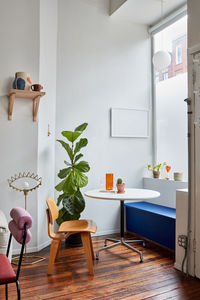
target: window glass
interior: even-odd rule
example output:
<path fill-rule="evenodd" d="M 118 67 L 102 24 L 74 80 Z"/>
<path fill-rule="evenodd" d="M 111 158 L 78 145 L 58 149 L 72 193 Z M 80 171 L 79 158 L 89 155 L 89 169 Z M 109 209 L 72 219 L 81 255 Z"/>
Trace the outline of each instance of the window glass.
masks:
<path fill-rule="evenodd" d="M 171 178 L 173 178 L 173 172 L 184 172 L 184 178 L 187 179 L 187 107 L 184 101 L 187 96 L 188 91 L 187 90 L 187 17 L 184 17 L 179 20 L 158 33 L 154 35 L 154 44 L 155 52 L 162 50 L 168 51 L 171 55 L 171 63 L 166 70 L 155 70 L 154 78 L 156 86 L 155 90 L 156 112 L 155 110 L 156 122 L 156 134 L 157 140 L 156 151 L 157 163 L 164 162 L 171 166 Z"/>
<path fill-rule="evenodd" d="M 162 74 L 163 80 L 167 80 L 168 78 L 168 71 L 166 71 L 162 72 Z"/>
<path fill-rule="evenodd" d="M 182 62 L 182 46 L 180 45 L 178 46 L 176 46 L 176 64 L 181 64 Z"/>

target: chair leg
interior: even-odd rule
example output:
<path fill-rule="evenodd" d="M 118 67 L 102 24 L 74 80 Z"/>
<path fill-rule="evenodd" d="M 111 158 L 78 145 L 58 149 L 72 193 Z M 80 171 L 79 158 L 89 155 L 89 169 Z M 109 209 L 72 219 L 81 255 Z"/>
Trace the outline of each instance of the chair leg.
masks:
<path fill-rule="evenodd" d="M 81 236 L 83 245 L 84 248 L 87 261 L 89 272 L 92 275 L 94 275 L 94 271 L 92 255 L 91 244 L 90 237 L 90 233 L 88 232 L 81 232 Z"/>
<path fill-rule="evenodd" d="M 93 248 L 92 237 L 91 239 L 91 234 L 89 234 L 90 240 L 90 245 L 92 254 L 92 258 L 94 261 L 95 257 Z"/>
<path fill-rule="evenodd" d="M 18 298 L 16 299 L 20 300 L 21 299 L 20 290 L 19 282 L 17 279 L 16 284 L 17 290 L 17 294 Z"/>
<path fill-rule="evenodd" d="M 51 246 L 50 249 L 50 253 L 48 265 L 48 269 L 47 273 L 49 276 L 52 272 L 53 265 L 55 261 L 56 255 L 57 255 L 60 244 L 60 240 L 52 240 Z"/>
<path fill-rule="evenodd" d="M 5 294 L 6 300 L 8 300 L 8 286 L 9 285 L 5 284 Z"/>
<path fill-rule="evenodd" d="M 59 240 L 59 243 L 57 248 L 56 259 L 58 258 L 60 248 L 61 242 L 61 240 Z"/>

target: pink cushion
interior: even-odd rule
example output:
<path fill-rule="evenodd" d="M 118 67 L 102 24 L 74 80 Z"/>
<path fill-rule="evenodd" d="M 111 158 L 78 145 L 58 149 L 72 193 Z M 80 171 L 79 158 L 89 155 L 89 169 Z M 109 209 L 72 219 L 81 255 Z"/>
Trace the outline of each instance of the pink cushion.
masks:
<path fill-rule="evenodd" d="M 27 229 L 32 227 L 32 218 L 30 214 L 24 209 L 20 207 L 16 207 L 18 208 L 13 208 L 10 213 L 11 218 L 14 220 L 19 229 L 24 229 L 24 224 L 27 223 Z"/>
<path fill-rule="evenodd" d="M 24 230 L 19 229 L 17 225 L 14 220 L 13 220 L 9 222 L 8 226 L 10 231 L 18 243 L 22 244 L 23 242 L 23 240 Z M 32 236 L 30 231 L 28 228 L 27 233 L 25 244 L 26 243 L 28 243 L 30 241 Z"/>
<path fill-rule="evenodd" d="M 16 280 L 16 275 L 6 255 L 4 254 L 0 254 L 0 282 L 1 284 L 5 283 L 9 283 L 17 281 Z"/>

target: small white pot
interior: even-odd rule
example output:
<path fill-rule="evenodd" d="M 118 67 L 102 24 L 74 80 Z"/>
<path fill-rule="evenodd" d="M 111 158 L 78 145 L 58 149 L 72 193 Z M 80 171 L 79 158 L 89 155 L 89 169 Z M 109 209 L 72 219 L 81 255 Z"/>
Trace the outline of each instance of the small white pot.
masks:
<path fill-rule="evenodd" d="M 181 172 L 174 172 L 174 180 L 177 181 L 183 181 L 183 173 Z"/>

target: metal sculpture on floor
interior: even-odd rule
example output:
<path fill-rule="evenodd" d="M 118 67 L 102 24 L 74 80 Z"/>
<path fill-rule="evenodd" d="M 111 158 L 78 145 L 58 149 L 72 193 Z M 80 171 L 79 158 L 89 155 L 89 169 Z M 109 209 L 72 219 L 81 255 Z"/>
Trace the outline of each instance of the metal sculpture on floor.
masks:
<path fill-rule="evenodd" d="M 13 189 L 24 193 L 25 202 L 24 205 L 25 210 L 27 210 L 27 199 L 28 193 L 39 188 L 42 184 L 42 178 L 35 174 L 30 172 L 25 172 L 21 173 L 21 172 L 17 175 L 11 176 L 11 177 L 8 181 L 9 186 Z M 36 256 L 32 255 L 28 256 L 26 246 L 25 249 L 25 254 L 23 260 L 23 265 L 35 264 L 45 259 L 44 257 Z M 20 257 L 16 257 L 12 260 L 18 260 L 19 258 Z M 23 180 L 25 179 L 26 181 Z"/>

